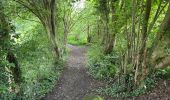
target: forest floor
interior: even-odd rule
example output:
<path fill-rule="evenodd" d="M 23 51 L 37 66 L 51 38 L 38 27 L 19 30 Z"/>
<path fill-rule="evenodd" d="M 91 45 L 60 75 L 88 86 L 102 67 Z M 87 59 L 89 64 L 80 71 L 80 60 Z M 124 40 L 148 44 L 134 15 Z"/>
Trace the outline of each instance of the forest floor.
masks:
<path fill-rule="evenodd" d="M 126 98 L 114 98 L 106 96 L 105 95 L 105 100 L 170 100 L 170 80 L 158 80 L 158 81 L 154 89 L 142 95 L 134 97 Z"/>
<path fill-rule="evenodd" d="M 105 84 L 102 83 L 102 82 L 95 80 L 89 75 L 88 76 L 87 71 L 85 67 L 86 62 L 86 58 L 85 56 L 87 49 L 87 47 L 85 46 L 77 46 L 69 45 L 67 46 L 71 49 L 67 63 L 68 66 L 65 69 L 60 79 L 58 84 L 56 86 L 50 93 L 46 95 L 46 97 L 41 100 L 82 100 L 84 96 L 88 95 L 92 95 L 91 94 L 95 88 L 97 88 Z"/>
<path fill-rule="evenodd" d="M 149 92 L 144 94 L 140 96 L 134 97 L 133 100 L 170 100 L 170 80 L 158 80 L 158 81 L 154 89 Z"/>
<path fill-rule="evenodd" d="M 87 50 L 87 47 L 85 46 L 78 46 L 68 45 L 71 51 L 70 52 L 69 57 L 67 61 L 67 66 L 64 71 L 58 83 L 51 92 L 46 95 L 42 100 L 83 100 L 83 97 L 86 96 L 95 94 L 94 90 L 97 88 L 102 87 L 105 85 L 107 85 L 106 82 L 99 81 L 94 79 L 88 74 L 86 69 L 85 67 L 86 63 L 86 59 L 85 55 Z M 156 86 L 152 91 L 140 96 L 135 97 L 131 98 L 118 98 L 120 99 L 115 98 L 111 98 L 107 96 L 103 96 L 105 97 L 105 100 L 170 100 L 170 81 L 160 80 L 159 80 L 157 85 Z"/>

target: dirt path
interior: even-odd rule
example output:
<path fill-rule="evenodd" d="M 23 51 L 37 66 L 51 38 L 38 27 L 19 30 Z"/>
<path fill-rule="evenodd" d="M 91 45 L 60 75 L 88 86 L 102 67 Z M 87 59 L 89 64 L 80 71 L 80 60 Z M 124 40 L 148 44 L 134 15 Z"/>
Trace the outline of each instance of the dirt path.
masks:
<path fill-rule="evenodd" d="M 64 71 L 62 77 L 61 77 L 59 82 L 51 93 L 47 94 L 45 98 L 42 99 L 45 100 L 82 100 L 82 99 L 85 95 L 89 95 L 92 91 L 93 90 L 98 87 L 102 85 L 103 84 L 95 80 L 90 76 L 88 75 L 86 70 L 85 67 L 85 63 L 86 61 L 85 56 L 86 50 L 87 52 L 86 46 L 75 46 L 69 45 L 67 46 L 71 49 L 68 61 L 67 62 L 68 66 Z"/>

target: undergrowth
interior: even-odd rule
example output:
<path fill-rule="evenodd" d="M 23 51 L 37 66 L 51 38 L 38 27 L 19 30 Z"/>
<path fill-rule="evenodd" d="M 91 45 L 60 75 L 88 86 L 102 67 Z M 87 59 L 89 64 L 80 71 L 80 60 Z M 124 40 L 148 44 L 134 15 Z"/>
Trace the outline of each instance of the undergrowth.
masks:
<path fill-rule="evenodd" d="M 58 80 L 64 65 L 64 60 L 60 60 L 56 61 L 56 58 L 55 60 L 51 51 L 51 46 L 49 40 L 45 37 L 47 36 L 43 34 L 44 32 L 40 26 L 38 25 L 32 25 L 31 29 L 27 29 L 23 28 L 24 31 L 22 31 L 23 33 L 21 34 L 19 39 L 15 40 L 16 42 L 15 49 L 15 53 L 17 57 L 20 67 L 21 65 L 22 77 L 22 81 L 20 85 L 21 86 L 16 88 L 20 90 L 20 92 L 16 94 L 16 92 L 9 92 L 9 84 L 7 84 L 3 86 L 0 84 L 0 99 L 3 100 L 37 100 L 41 98 L 47 93 L 52 90 L 57 81 Z M 15 84 L 10 84 L 15 86 L 12 87 L 18 86 Z M 32 32 L 32 34 L 29 33 Z"/>
<path fill-rule="evenodd" d="M 87 54 L 88 60 L 87 67 L 89 71 L 89 72 L 94 78 L 98 79 L 102 79 L 115 78 L 113 77 L 117 74 L 118 70 L 116 65 L 117 61 L 116 62 L 117 56 L 115 54 L 111 55 L 104 55 L 102 52 L 102 47 L 101 47 L 97 45 L 93 46 L 89 49 L 89 50 Z"/>
<path fill-rule="evenodd" d="M 98 89 L 96 90 L 99 94 L 108 95 L 112 97 L 119 98 L 125 98 L 134 96 L 138 96 L 147 92 L 151 90 L 155 87 L 156 83 L 156 82 L 153 78 L 148 76 L 149 77 L 145 78 L 143 82 L 141 82 L 142 84 L 138 87 L 134 89 L 132 88 L 134 83 L 132 83 L 132 79 L 133 81 L 132 77 L 129 77 L 129 82 L 125 83 L 124 80 L 125 78 L 123 77 L 118 81 L 103 88 Z"/>
<path fill-rule="evenodd" d="M 26 100 L 31 99 L 33 100 L 41 98 L 43 96 L 53 88 L 57 81 L 63 68 L 64 64 L 63 60 L 58 60 L 56 63 L 56 59 L 53 59 L 53 56 L 51 52 L 51 45 L 48 44 L 50 43 L 48 39 L 45 35 L 42 35 L 43 31 L 41 28 L 42 27 L 36 26 L 38 27 L 34 29 L 37 31 L 31 30 L 35 32 L 34 34 L 30 35 L 29 32 L 25 33 L 23 38 L 21 35 L 20 40 L 24 42 L 22 42 L 21 47 L 18 48 L 18 55 L 20 59 L 19 59 L 21 63 L 23 76 L 25 81 L 23 83 L 21 88 L 23 92 L 22 97 L 22 98 Z M 25 35 L 27 35 L 27 39 L 29 40 L 26 40 Z M 30 38 L 30 39 L 28 38 L 29 36 Z"/>
<path fill-rule="evenodd" d="M 131 73 L 126 74 L 128 75 L 121 75 L 119 70 L 120 70 L 119 66 L 120 62 L 118 54 L 117 54 L 115 50 L 114 53 L 107 55 L 103 54 L 102 50 L 102 46 L 96 45 L 92 45 L 87 54 L 88 60 L 87 69 L 88 67 L 89 74 L 93 76 L 94 78 L 107 81 L 108 85 L 107 86 L 96 90 L 99 94 L 112 96 L 117 98 L 118 97 L 122 98 L 127 97 L 138 96 L 147 92 L 151 91 L 156 85 L 158 79 L 170 79 L 170 67 L 163 69 L 161 69 L 154 71 L 154 74 L 151 74 L 151 73 L 143 80 L 139 86 L 135 87 L 134 84 L 134 75 Z M 115 81 L 113 83 L 113 80 L 117 80 Z M 119 76 L 120 75 L 122 76 Z"/>

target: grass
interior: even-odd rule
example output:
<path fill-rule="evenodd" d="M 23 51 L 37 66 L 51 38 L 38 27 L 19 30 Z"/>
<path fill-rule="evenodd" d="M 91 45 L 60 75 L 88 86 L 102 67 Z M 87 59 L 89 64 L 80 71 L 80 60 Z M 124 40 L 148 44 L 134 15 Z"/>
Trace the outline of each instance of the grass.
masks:
<path fill-rule="evenodd" d="M 69 35 L 68 38 L 68 44 L 77 45 L 83 45 L 87 44 L 87 40 L 85 36 L 81 36 L 77 35 L 73 34 L 75 35 Z"/>

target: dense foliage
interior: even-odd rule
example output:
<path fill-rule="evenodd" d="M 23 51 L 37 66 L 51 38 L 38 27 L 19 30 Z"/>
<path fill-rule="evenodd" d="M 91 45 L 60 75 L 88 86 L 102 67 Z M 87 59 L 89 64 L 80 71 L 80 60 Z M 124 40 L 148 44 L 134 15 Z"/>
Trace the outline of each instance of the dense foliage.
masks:
<path fill-rule="evenodd" d="M 89 48 L 87 55 L 87 68 L 90 75 L 97 79 L 109 81 L 110 85 L 105 88 L 97 90 L 99 93 L 103 93 L 115 97 L 123 97 L 136 96 L 144 93 L 152 89 L 159 78 L 166 79 L 170 79 L 170 4 L 170 0 L 0 0 L 0 99 L 9 100 L 15 99 L 32 100 L 40 99 L 42 97 L 53 88 L 60 75 L 66 60 L 68 51 L 67 44 L 80 45 L 84 45 L 88 44 Z"/>
<path fill-rule="evenodd" d="M 93 33 L 95 38 L 92 40 L 96 42 L 93 43 L 91 48 L 88 53 L 88 66 L 90 74 L 97 78 L 101 79 L 114 80 L 114 84 L 105 88 L 99 89 L 98 92 L 113 96 L 114 97 L 123 97 L 136 96 L 144 93 L 149 90 L 153 88 L 155 84 L 157 79 L 161 77 L 168 78 L 169 74 L 169 53 L 168 51 L 170 47 L 169 37 L 170 15 L 169 17 L 170 10 L 169 1 L 161 0 L 138 0 L 140 1 L 132 0 L 126 0 L 128 1 L 120 0 L 91 0 L 92 6 L 96 8 L 94 11 L 98 16 L 96 25 L 94 25 L 96 31 L 97 32 Z"/>
<path fill-rule="evenodd" d="M 0 89 L 0 98 L 6 100 L 18 99 L 31 100 L 39 99 L 40 98 L 49 91 L 51 91 L 59 77 L 60 74 L 63 67 L 63 59 L 55 59 L 53 53 L 51 52 L 52 50 L 52 46 L 44 29 L 42 24 L 40 22 L 35 16 L 22 6 L 15 2 L 10 0 L 8 1 L 0 1 L 1 5 L 0 23 L 1 28 L 0 26 L 1 51 L 0 56 L 1 54 L 1 62 Z M 13 8 L 15 8 L 15 12 L 11 12 Z M 8 8 L 11 7 L 10 9 Z"/>

